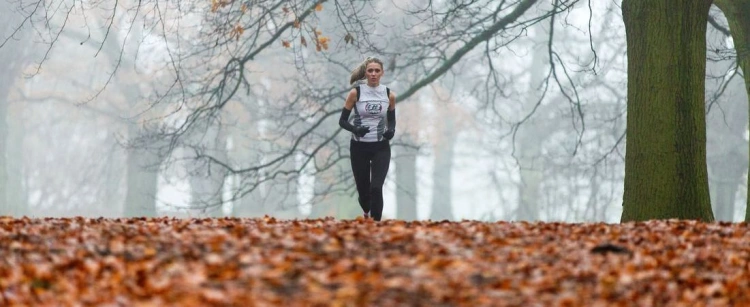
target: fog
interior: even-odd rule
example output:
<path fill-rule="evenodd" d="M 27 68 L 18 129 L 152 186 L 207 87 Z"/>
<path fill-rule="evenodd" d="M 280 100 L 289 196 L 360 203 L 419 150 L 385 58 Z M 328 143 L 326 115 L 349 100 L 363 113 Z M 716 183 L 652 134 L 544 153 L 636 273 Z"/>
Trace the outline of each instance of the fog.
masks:
<path fill-rule="evenodd" d="M 118 1 L 78 2 L 63 0 L 50 2 L 0 1 L 0 148 L 5 152 L 0 161 L 4 202 L 0 215 L 120 217 L 140 216 L 316 218 L 326 216 L 347 219 L 361 215 L 349 163 L 349 134 L 337 125 L 351 70 L 369 55 L 386 62 L 383 82 L 397 94 L 397 131 L 391 143 L 392 159 L 385 187 L 384 219 L 618 222 L 622 213 L 627 89 L 625 32 L 618 1 L 474 1 L 463 6 L 451 1 L 327 1 L 318 6 L 304 2 L 272 0 L 250 1 Z M 730 37 L 709 24 L 706 94 L 709 182 L 716 219 L 741 221 L 745 213 L 748 157 L 747 98 Z M 712 19 L 727 27 L 721 11 L 712 9 Z"/>

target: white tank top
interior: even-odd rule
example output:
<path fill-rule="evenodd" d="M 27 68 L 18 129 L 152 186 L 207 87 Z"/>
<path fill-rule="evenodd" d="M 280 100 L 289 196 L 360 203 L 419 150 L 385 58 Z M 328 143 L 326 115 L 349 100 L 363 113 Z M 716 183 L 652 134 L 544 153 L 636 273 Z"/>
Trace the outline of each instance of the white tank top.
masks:
<path fill-rule="evenodd" d="M 386 86 L 382 84 L 376 87 L 371 87 L 365 84 L 359 84 L 360 96 L 353 109 L 354 116 L 353 123 L 355 126 L 362 125 L 370 128 L 370 131 L 362 137 L 358 137 L 352 133 L 352 137 L 355 141 L 366 142 L 377 142 L 383 140 L 383 136 L 386 126 L 386 115 L 389 105 L 389 99 Z"/>

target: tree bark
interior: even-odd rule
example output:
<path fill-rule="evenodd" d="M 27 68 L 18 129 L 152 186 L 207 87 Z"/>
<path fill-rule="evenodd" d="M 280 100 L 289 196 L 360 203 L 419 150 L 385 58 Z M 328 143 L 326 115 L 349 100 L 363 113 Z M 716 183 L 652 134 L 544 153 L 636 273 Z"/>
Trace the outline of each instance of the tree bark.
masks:
<path fill-rule="evenodd" d="M 706 29 L 709 10 L 712 0 L 679 1 L 675 0 L 623 0 L 622 10 L 626 31 L 628 71 L 627 139 L 622 222 L 674 218 L 713 221 L 708 186 L 706 159 L 705 82 L 706 58 Z"/>
<path fill-rule="evenodd" d="M 722 11 L 726 17 L 728 22 L 736 51 L 740 68 L 741 68 L 744 74 L 745 88 L 750 97 L 750 79 L 747 75 L 750 71 L 750 20 L 748 17 L 750 13 L 750 0 L 716 0 L 716 4 Z M 747 197 L 746 208 L 745 221 L 750 223 L 750 197 Z M 750 180 L 748 180 L 748 188 L 750 188 Z M 748 172 L 748 179 L 750 179 L 750 172 Z M 750 141 L 747 145 L 750 146 Z"/>

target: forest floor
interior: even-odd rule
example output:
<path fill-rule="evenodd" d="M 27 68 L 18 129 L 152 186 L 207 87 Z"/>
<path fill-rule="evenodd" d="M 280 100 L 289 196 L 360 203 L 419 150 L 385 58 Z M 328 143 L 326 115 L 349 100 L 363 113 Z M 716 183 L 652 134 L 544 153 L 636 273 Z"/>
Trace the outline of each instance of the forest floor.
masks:
<path fill-rule="evenodd" d="M 750 227 L 744 223 L 705 223 L 675 220 L 617 224 L 589 223 L 462 222 L 341 220 L 331 218 L 290 221 L 271 218 L 245 219 L 155 219 L 21 218 L 0 217 L 0 305 L 64 306 L 68 305 L 127 306 L 484 306 L 734 306 L 750 304 Z"/>

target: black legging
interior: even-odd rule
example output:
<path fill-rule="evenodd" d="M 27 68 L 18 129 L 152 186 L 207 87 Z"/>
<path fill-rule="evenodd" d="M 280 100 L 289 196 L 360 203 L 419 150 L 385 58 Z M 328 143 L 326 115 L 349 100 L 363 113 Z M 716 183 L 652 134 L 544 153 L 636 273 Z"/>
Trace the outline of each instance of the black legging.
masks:
<path fill-rule="evenodd" d="M 386 140 L 378 142 L 362 142 L 351 140 L 350 145 L 351 165 L 359 197 L 359 202 L 364 212 L 370 212 L 371 217 L 377 221 L 381 221 L 383 206 L 383 186 L 389 167 L 391 154 L 389 142 Z"/>

